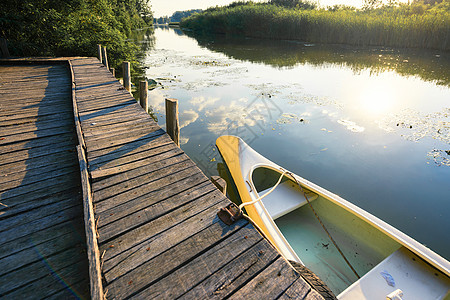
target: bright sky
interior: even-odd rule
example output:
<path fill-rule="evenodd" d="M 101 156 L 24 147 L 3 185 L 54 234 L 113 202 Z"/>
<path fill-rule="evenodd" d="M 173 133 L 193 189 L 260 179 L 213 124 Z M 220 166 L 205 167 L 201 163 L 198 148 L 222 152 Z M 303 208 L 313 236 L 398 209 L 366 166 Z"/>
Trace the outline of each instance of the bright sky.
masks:
<path fill-rule="evenodd" d="M 154 17 L 170 16 L 176 11 L 181 11 L 193 9 L 205 9 L 212 6 L 223 6 L 236 1 L 237 0 L 150 0 L 151 7 L 154 13 Z M 319 4 L 325 6 L 337 4 L 345 4 L 357 7 L 362 5 L 362 0 L 313 0 L 310 2 L 319 2 Z M 263 0 L 252 0 L 256 2 Z"/>

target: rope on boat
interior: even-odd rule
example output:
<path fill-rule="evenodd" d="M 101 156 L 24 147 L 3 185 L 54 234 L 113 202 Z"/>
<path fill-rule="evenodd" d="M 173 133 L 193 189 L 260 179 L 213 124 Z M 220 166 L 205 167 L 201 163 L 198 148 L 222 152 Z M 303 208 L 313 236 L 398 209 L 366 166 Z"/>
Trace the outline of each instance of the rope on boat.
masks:
<path fill-rule="evenodd" d="M 324 230 L 332 242 L 347 264 L 359 280 L 361 278 L 348 260 L 327 229 L 314 209 L 305 192 L 302 186 L 291 172 L 285 170 L 281 175 L 276 183 L 268 192 L 254 200 L 250 202 L 246 202 L 239 205 L 239 209 L 242 213 L 242 208 L 249 205 L 252 205 L 260 201 L 265 197 L 275 190 L 275 189 L 280 183 L 283 177 L 288 174 L 292 177 L 300 188 L 304 197 Z M 258 230 L 263 233 L 263 235 L 267 238 L 263 231 L 248 216 L 243 214 L 247 220 L 251 221 L 255 225 L 256 225 Z"/>
<path fill-rule="evenodd" d="M 347 264 L 359 280 L 361 278 L 348 260 L 327 229 L 314 209 L 311 203 L 306 195 L 302 186 L 291 172 L 286 172 L 286 171 L 282 174 L 283 177 L 284 173 L 288 173 L 295 181 L 300 188 L 304 197 L 321 225 L 324 230 L 325 231 L 332 242 Z"/>
<path fill-rule="evenodd" d="M 239 205 L 239 208 L 242 212 L 242 208 L 249 205 L 252 205 L 258 202 L 275 190 L 275 189 L 280 183 L 285 174 L 289 172 L 288 171 L 284 171 L 279 178 L 277 182 L 271 189 L 271 190 L 266 193 L 265 194 L 250 202 L 245 202 Z"/>

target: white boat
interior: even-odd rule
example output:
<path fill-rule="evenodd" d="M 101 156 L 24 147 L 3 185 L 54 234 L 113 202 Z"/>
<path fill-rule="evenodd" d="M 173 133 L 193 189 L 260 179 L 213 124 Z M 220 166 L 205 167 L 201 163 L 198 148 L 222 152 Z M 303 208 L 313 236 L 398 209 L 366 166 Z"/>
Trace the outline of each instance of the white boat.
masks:
<path fill-rule="evenodd" d="M 450 299 L 450 262 L 412 238 L 360 208 L 317 185 L 297 175 L 293 174 L 262 156 L 250 147 L 240 138 L 233 136 L 222 136 L 217 139 L 216 144 L 235 184 L 247 214 L 286 259 L 304 265 L 320 277 L 334 293 L 340 299 Z M 316 213 L 342 252 L 342 256 L 320 223 L 314 213 Z M 281 177 L 279 185 L 273 188 Z"/>

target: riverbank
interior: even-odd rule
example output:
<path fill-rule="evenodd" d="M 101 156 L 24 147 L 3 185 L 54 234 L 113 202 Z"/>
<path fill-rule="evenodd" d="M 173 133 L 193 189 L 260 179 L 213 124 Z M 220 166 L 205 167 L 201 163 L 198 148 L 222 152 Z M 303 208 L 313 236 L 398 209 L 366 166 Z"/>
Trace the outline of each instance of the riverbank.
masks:
<path fill-rule="evenodd" d="M 254 3 L 250 2 L 240 5 L 233 5 L 209 9 L 203 13 L 194 15 L 182 21 L 180 27 L 199 32 L 231 34 L 259 38 L 297 40 L 313 43 L 347 44 L 361 46 L 377 46 L 411 48 L 437 49 L 446 51 L 450 50 L 450 4 L 448 0 L 442 2 L 434 5 L 420 4 L 393 6 L 374 9 L 358 10 L 347 7 L 328 9 L 304 9 L 284 7 L 266 3 Z"/>

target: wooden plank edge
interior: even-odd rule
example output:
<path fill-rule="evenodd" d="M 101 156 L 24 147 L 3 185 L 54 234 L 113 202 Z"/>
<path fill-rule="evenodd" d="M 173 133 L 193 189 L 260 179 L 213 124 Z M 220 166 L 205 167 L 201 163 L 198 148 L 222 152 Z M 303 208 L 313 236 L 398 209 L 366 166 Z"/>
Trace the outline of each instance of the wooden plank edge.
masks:
<path fill-rule="evenodd" d="M 95 225 L 95 221 L 90 184 L 89 182 L 89 178 L 84 150 L 81 145 L 77 145 L 77 150 L 80 168 L 83 197 L 84 222 L 85 228 L 87 249 L 87 253 L 89 264 L 90 283 L 91 299 L 98 300 L 103 300 L 104 298 L 102 279 L 100 256 Z"/>
<path fill-rule="evenodd" d="M 73 70 L 73 66 L 70 60 L 68 60 L 69 67 L 71 76 L 72 96 L 73 111 L 76 130 L 79 143 L 83 146 L 83 149 L 86 149 L 86 146 L 82 132 L 80 120 L 78 110 L 78 106 L 76 100 L 76 91 L 75 78 Z"/>
<path fill-rule="evenodd" d="M 82 132 L 76 99 L 76 85 L 72 62 L 68 60 L 72 84 L 72 101 L 74 118 L 79 145 L 77 145 L 77 150 L 81 176 L 81 181 L 83 197 L 83 205 L 87 252 L 89 267 L 89 274 L 91 299 L 96 300 L 101 300 L 105 299 L 102 282 L 101 265 L 100 255 L 98 243 L 94 212 L 91 187 L 89 176 L 85 151 L 86 147 Z"/>

